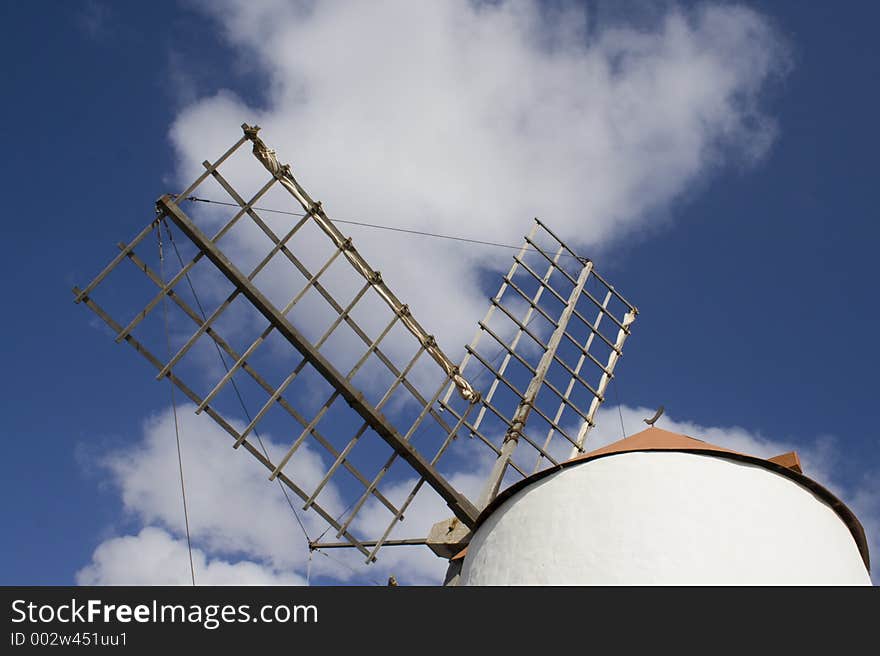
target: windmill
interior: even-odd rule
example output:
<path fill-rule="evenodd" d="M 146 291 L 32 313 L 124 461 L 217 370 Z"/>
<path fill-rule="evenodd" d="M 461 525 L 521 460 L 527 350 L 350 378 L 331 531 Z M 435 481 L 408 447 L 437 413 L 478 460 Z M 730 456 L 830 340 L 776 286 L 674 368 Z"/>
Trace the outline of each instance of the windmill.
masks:
<path fill-rule="evenodd" d="M 310 549 L 354 548 L 371 564 L 384 547 L 426 545 L 451 563 L 446 582 L 519 582 L 497 574 L 512 544 L 528 542 L 510 531 L 499 508 L 571 470 L 587 451 L 586 442 L 638 313 L 637 308 L 545 224 L 535 219 L 459 363 L 454 361 L 356 247 L 259 136 L 259 127 L 243 125 L 241 138 L 212 163 L 182 193 L 158 198 L 155 216 L 84 289 L 74 288 L 76 302 L 85 304 L 111 329 L 117 342 L 127 342 L 200 413 L 207 414 L 229 435 L 232 448 L 246 450 L 305 510 L 315 514 L 336 537 L 311 542 Z M 427 487 L 443 500 L 452 517 L 438 516 L 427 537 L 396 539 L 416 496 Z M 487 463 L 482 489 L 469 496 L 453 482 L 450 472 L 476 459 Z M 273 221 L 259 205 L 275 193 L 303 209 L 297 220 Z M 184 207 L 211 185 L 230 199 L 214 206 L 219 211 L 197 218 Z M 225 170 L 235 158 L 249 172 L 244 185 L 234 184 Z M 223 368 L 206 382 L 205 353 L 218 354 Z M 283 447 L 269 450 L 259 434 L 262 429 L 285 440 Z M 548 502 L 559 509 L 579 505 L 578 491 L 568 489 L 568 500 Z M 258 395 L 261 404 L 253 415 L 244 401 Z M 500 546 L 490 533 L 493 525 L 507 541 Z M 542 505 L 536 514 L 551 516 Z"/>

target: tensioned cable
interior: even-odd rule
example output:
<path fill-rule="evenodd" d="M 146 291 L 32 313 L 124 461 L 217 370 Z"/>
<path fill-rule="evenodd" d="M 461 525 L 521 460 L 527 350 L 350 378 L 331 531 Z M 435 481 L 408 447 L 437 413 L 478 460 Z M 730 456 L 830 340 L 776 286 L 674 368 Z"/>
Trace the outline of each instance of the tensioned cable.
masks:
<path fill-rule="evenodd" d="M 169 381 L 174 422 L 181 491 L 184 514 L 187 543 L 191 575 L 192 585 L 195 586 L 195 580 L 191 538 L 185 489 L 185 485 L 181 451 L 179 425 L 176 405 L 175 386 L 172 377 L 172 371 L 169 367 Z M 167 295 L 163 295 L 163 307 L 165 334 L 166 343 L 169 361 L 172 356 L 170 341 L 170 335 L 167 304 Z M 164 273 L 164 253 L 161 235 L 161 226 L 156 227 L 160 265 L 160 276 L 163 288 L 166 284 Z"/>
<path fill-rule="evenodd" d="M 354 506 L 358 499 L 353 499 L 335 518 L 337 523 L 341 521 L 345 514 Z M 319 543 L 327 533 L 333 526 L 329 524 L 324 531 L 317 537 L 313 544 Z M 319 550 L 316 547 L 315 550 Z"/>
<path fill-rule="evenodd" d="M 306 539 L 307 544 L 311 544 L 311 540 L 306 529 L 295 508 L 287 490 L 280 478 L 276 478 L 280 488 L 296 520 Z M 203 320 L 206 321 L 206 314 L 193 285 L 188 272 L 185 277 Z M 250 425 L 252 420 L 233 376 L 230 381 L 243 411 Z M 173 239 L 173 234 L 167 224 L 163 221 L 171 243 L 182 269 L 184 266 L 182 258 Z M 228 374 L 229 368 L 216 341 L 212 340 L 220 361 Z M 268 452 L 255 426 L 253 432 L 265 456 L 269 460 Z"/>
<path fill-rule="evenodd" d="M 434 238 L 444 239 L 486 246 L 516 250 L 521 250 L 522 246 L 513 245 L 490 241 L 442 234 L 359 221 L 333 218 L 333 223 L 338 223 L 402 233 Z M 194 196 L 188 196 L 183 200 L 240 208 L 240 204 L 203 198 Z M 256 211 L 294 216 L 302 218 L 306 214 L 282 210 L 254 206 L 249 208 Z M 566 252 L 562 255 L 579 259 L 582 257 Z M 526 252 L 541 252 L 533 248 L 526 248 Z"/>

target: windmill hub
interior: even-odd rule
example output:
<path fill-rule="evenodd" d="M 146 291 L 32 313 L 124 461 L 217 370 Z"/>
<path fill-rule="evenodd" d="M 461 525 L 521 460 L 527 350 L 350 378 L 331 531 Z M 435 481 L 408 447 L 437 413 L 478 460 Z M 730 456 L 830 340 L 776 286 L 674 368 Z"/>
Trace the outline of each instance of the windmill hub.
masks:
<path fill-rule="evenodd" d="M 471 530 L 456 518 L 451 518 L 434 524 L 429 532 L 426 542 L 428 547 L 438 556 L 449 560 L 462 551 L 469 541 L 471 536 Z"/>

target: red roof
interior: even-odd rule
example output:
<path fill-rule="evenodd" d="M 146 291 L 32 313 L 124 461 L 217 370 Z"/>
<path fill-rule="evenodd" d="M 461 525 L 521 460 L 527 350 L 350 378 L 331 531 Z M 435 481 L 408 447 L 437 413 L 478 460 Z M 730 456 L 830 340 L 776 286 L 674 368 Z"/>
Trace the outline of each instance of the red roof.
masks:
<path fill-rule="evenodd" d="M 606 446 L 576 457 L 572 461 L 587 459 L 592 459 L 598 456 L 637 451 L 710 451 L 745 456 L 749 455 L 721 447 L 684 435 L 653 427 L 652 427 Z M 766 460 L 802 473 L 799 459 L 796 452 L 788 452 Z"/>

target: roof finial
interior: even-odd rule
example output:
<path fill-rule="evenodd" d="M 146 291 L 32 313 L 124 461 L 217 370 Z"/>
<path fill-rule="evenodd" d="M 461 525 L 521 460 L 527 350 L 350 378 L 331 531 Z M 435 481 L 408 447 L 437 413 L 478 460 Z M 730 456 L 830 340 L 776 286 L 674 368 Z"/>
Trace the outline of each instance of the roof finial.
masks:
<path fill-rule="evenodd" d="M 643 421 L 650 426 L 653 427 L 654 425 L 659 419 L 663 414 L 665 409 L 663 405 L 661 405 L 656 412 L 651 418 L 645 418 Z"/>

